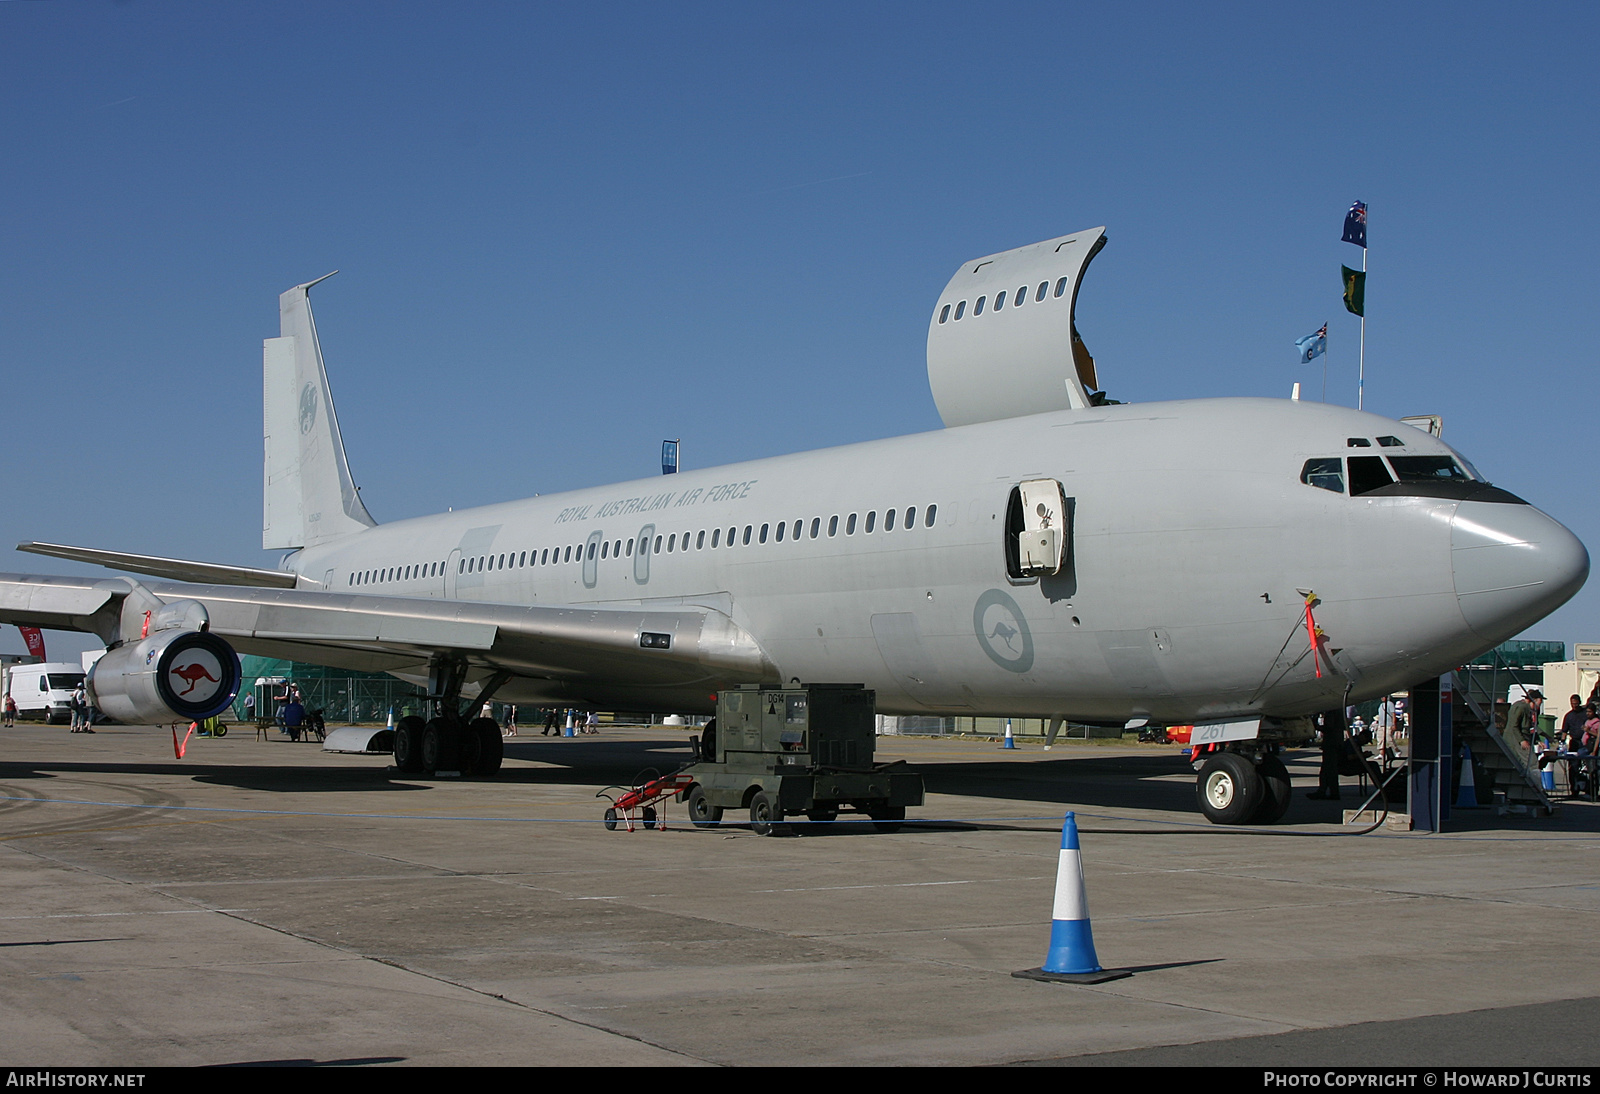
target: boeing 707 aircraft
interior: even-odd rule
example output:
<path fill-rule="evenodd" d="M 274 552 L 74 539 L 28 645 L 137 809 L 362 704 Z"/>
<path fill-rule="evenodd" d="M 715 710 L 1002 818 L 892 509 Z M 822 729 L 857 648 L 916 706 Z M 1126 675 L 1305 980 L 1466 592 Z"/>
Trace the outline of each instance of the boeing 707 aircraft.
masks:
<path fill-rule="evenodd" d="M 1257 779 L 1279 742 L 1308 737 L 1309 716 L 1434 676 L 1520 632 L 1577 593 L 1589 571 L 1587 550 L 1560 522 L 1483 479 L 1467 460 L 1428 431 L 1344 407 L 1293 400 L 1230 398 L 1120 405 L 1106 399 L 1073 317 L 1081 275 L 1106 241 L 1098 228 L 963 263 L 938 299 L 927 329 L 928 376 L 945 429 L 379 525 L 366 511 L 350 475 L 305 283 L 280 296 L 281 335 L 264 341 L 264 549 L 288 551 L 276 569 L 256 569 L 40 543 L 20 549 L 103 565 L 161 580 L 0 575 L 0 621 L 93 632 L 109 645 L 90 682 L 99 709 L 130 723 L 183 722 L 224 710 L 239 686 L 237 651 L 394 675 L 427 685 L 429 717 L 404 719 L 393 740 L 399 769 L 498 771 L 502 738 L 494 722 L 469 716 L 486 699 L 658 712 L 711 712 L 717 690 L 744 683 L 853 682 L 875 689 L 880 711 L 905 714 L 1038 716 L 1106 724 L 1252 723 L 1223 779 Z M 1252 791 L 1260 820 L 1280 817 L 1286 801 Z"/>

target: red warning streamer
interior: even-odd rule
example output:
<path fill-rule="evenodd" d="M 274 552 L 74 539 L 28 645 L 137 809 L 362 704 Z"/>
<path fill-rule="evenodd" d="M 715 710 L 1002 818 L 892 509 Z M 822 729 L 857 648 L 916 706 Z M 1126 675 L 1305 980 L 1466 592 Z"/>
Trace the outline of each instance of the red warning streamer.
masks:
<path fill-rule="evenodd" d="M 1318 644 L 1319 632 L 1313 617 L 1312 606 L 1315 596 L 1314 592 L 1305 596 L 1305 616 L 1307 633 L 1314 659 L 1314 663 L 1317 679 L 1321 679 L 1322 675 L 1320 664 L 1320 652 Z"/>

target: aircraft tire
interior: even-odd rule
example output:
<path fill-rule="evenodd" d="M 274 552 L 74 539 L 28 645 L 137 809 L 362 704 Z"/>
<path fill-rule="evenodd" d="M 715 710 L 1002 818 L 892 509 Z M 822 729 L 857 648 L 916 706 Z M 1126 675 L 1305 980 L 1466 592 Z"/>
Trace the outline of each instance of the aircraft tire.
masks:
<path fill-rule="evenodd" d="M 750 807 L 750 823 L 752 831 L 759 835 L 766 836 L 778 835 L 784 827 L 782 811 L 773 795 L 765 791 L 760 791 L 752 799 Z"/>
<path fill-rule="evenodd" d="M 1276 824 L 1285 814 L 1291 801 L 1291 783 L 1288 771 L 1278 756 L 1268 754 L 1256 768 L 1262 783 L 1263 793 L 1251 822 L 1258 824 Z"/>
<path fill-rule="evenodd" d="M 478 748 L 475 762 L 471 766 L 471 774 L 481 776 L 494 776 L 500 771 L 503 761 L 503 738 L 500 726 L 492 718 L 482 717 L 471 722 L 467 729 L 467 734 L 477 736 Z"/>
<path fill-rule="evenodd" d="M 873 820 L 876 832 L 888 834 L 900 831 L 903 827 L 905 818 L 905 806 L 880 806 L 869 813 Z"/>
<path fill-rule="evenodd" d="M 1264 793 L 1263 783 L 1254 765 L 1248 758 L 1232 752 L 1221 752 L 1213 755 L 1202 767 L 1197 783 L 1197 799 L 1201 811 L 1212 823 L 1233 825 L 1247 823 L 1257 811 Z"/>
<path fill-rule="evenodd" d="M 464 775 L 475 774 L 482 757 L 482 742 L 474 723 L 455 726 L 455 748 L 456 760 L 453 767 Z"/>
<path fill-rule="evenodd" d="M 400 771 L 407 773 L 422 772 L 421 751 L 421 740 L 425 725 L 424 720 L 414 714 L 402 718 L 396 725 L 393 748 L 396 768 Z"/>
<path fill-rule="evenodd" d="M 453 727 L 440 718 L 428 721 L 421 735 L 420 761 L 422 771 L 430 774 L 440 770 L 455 770 L 457 749 L 450 746 L 456 743 L 451 740 Z"/>
<path fill-rule="evenodd" d="M 716 827 L 722 819 L 723 807 L 711 805 L 703 788 L 698 783 L 690 788 L 685 800 L 686 808 L 691 822 L 695 827 L 704 828 Z"/>

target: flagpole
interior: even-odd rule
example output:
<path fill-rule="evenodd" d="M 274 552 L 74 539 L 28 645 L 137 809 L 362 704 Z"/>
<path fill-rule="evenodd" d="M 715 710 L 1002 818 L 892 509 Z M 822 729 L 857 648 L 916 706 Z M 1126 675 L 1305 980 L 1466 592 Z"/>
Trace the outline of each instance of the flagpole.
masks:
<path fill-rule="evenodd" d="M 1364 352 L 1365 330 L 1364 284 L 1367 270 L 1367 247 L 1363 244 L 1363 294 L 1358 371 L 1358 410 L 1363 409 L 1364 393 Z"/>
<path fill-rule="evenodd" d="M 1326 393 L 1328 369 L 1328 352 L 1325 342 L 1323 351 L 1324 363 L 1324 371 L 1322 387 L 1322 396 L 1321 401 L 1326 402 Z M 1329 325 L 1325 323 L 1324 330 Z"/>

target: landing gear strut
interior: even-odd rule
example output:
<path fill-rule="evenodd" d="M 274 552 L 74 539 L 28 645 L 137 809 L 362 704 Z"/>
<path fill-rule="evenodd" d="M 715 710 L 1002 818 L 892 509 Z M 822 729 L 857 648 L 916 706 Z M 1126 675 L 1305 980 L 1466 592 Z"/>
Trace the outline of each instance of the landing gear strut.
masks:
<path fill-rule="evenodd" d="M 491 776 L 499 772 L 503 758 L 503 741 L 500 727 L 491 717 L 465 718 L 461 710 L 461 689 L 469 669 L 465 659 L 437 653 L 430 659 L 426 707 L 429 717 L 405 716 L 396 725 L 394 747 L 395 767 L 406 774 L 451 771 L 466 775 Z M 471 707 L 481 707 L 509 678 L 509 673 L 497 673 L 488 680 Z"/>

